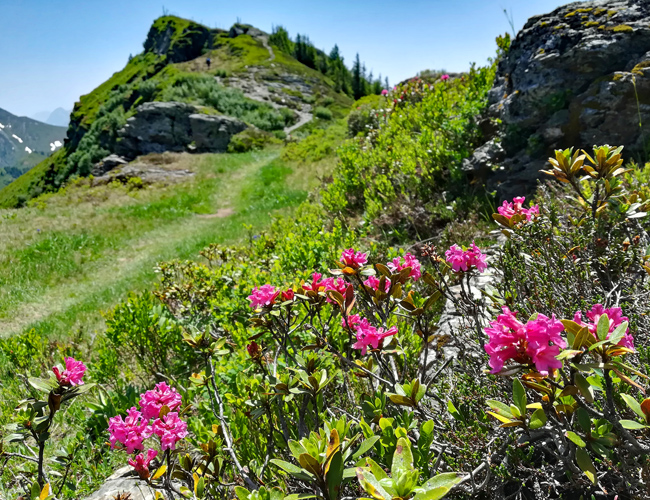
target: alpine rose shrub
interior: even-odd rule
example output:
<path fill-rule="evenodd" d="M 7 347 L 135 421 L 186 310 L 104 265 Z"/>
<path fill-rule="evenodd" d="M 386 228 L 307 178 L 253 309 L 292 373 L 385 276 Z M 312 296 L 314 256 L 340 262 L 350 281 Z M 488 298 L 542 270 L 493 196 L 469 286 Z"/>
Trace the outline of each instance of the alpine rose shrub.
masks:
<path fill-rule="evenodd" d="M 526 197 L 515 197 L 511 203 L 504 200 L 503 205 L 497 208 L 498 213 L 506 218 L 511 219 L 515 215 L 524 215 L 527 221 L 529 221 L 535 216 L 539 215 L 539 206 L 535 205 L 528 209 L 524 208 L 523 205 Z"/>
<path fill-rule="evenodd" d="M 622 309 L 617 307 L 609 308 L 605 309 L 602 304 L 594 304 L 591 310 L 586 312 L 586 316 L 589 322 L 585 323 L 582 319 L 582 311 L 575 312 L 574 321 L 583 327 L 587 326 L 590 332 L 597 338 L 597 325 L 602 315 L 607 315 L 609 322 L 609 331 L 606 337 L 608 339 L 617 327 L 624 322 L 629 321 L 628 317 L 622 316 Z M 617 345 L 634 350 L 634 338 L 629 332 L 628 327 L 621 340 Z"/>
<path fill-rule="evenodd" d="M 364 283 L 364 285 L 369 287 L 376 291 L 377 291 L 379 287 L 380 281 L 376 276 L 369 276 L 363 283 Z M 385 293 L 386 291 L 387 293 L 391 286 L 391 282 L 390 279 L 386 279 L 385 282 Z"/>
<path fill-rule="evenodd" d="M 465 250 L 455 244 L 450 247 L 445 253 L 445 256 L 447 260 L 451 265 L 454 272 L 464 271 L 468 271 L 471 267 L 475 267 L 479 273 L 484 272 L 487 268 L 486 260 L 487 256 L 481 252 L 480 248 L 473 242 L 469 249 Z"/>
<path fill-rule="evenodd" d="M 61 386 L 72 386 L 83 385 L 84 383 L 82 379 L 87 368 L 83 362 L 77 361 L 71 357 L 67 357 L 65 360 L 65 368 L 62 373 L 57 366 L 53 367 L 52 370 Z"/>
<path fill-rule="evenodd" d="M 489 364 L 492 369 L 490 373 L 497 373 L 502 370 L 506 361 L 511 360 L 521 364 L 534 364 L 538 372 L 543 375 L 548 376 L 550 371 L 562 367 L 562 362 L 556 359 L 561 349 L 568 345 L 560 335 L 564 328 L 563 324 L 553 316 L 550 318 L 538 313 L 536 318 L 524 324 L 516 318 L 516 312 L 511 312 L 509 308 L 504 306 L 503 313 L 484 330 L 490 340 L 484 347 L 490 358 Z"/>

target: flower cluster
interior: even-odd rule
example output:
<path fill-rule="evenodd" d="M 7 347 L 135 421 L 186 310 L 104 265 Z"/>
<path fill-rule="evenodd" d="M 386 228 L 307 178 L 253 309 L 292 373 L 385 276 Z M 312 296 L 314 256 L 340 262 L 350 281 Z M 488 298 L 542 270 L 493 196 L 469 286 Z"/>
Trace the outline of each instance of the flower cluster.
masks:
<path fill-rule="evenodd" d="M 84 383 L 82 379 L 87 368 L 83 362 L 77 361 L 71 357 L 67 357 L 65 360 L 65 368 L 62 373 L 57 366 L 53 367 L 52 370 L 61 386 L 72 386 L 83 385 Z"/>
<path fill-rule="evenodd" d="M 491 373 L 501 372 L 506 361 L 511 360 L 521 364 L 534 364 L 539 373 L 546 376 L 553 370 L 562 366 L 562 362 L 556 359 L 561 349 L 568 345 L 560 335 L 564 328 L 563 324 L 553 316 L 549 318 L 542 314 L 537 314 L 536 318 L 524 324 L 516 318 L 516 312 L 511 312 L 508 307 L 503 307 L 503 313 L 484 330 L 489 337 L 489 341 L 484 347 L 490 358 L 489 364 L 492 369 Z"/>
<path fill-rule="evenodd" d="M 356 323 L 354 327 L 356 331 L 356 342 L 351 346 L 355 349 L 360 349 L 362 355 L 366 355 L 368 346 L 372 346 L 373 349 L 378 349 L 384 338 L 395 335 L 398 331 L 396 325 L 386 330 L 382 328 L 376 328 L 370 324 L 366 318 L 363 318 Z M 358 321 L 358 316 L 356 318 Z"/>
<path fill-rule="evenodd" d="M 380 279 L 375 276 L 370 276 L 362 283 L 366 286 L 376 291 L 378 290 L 380 283 Z M 391 286 L 391 280 L 386 278 L 385 281 L 385 292 L 388 292 Z"/>
<path fill-rule="evenodd" d="M 628 321 L 628 317 L 623 316 L 622 309 L 617 307 L 609 308 L 606 309 L 602 304 L 594 304 L 591 310 L 586 312 L 586 316 L 589 321 L 587 324 L 583 320 L 581 311 L 577 311 L 574 316 L 574 321 L 584 327 L 586 326 L 593 335 L 597 338 L 597 326 L 601 316 L 607 315 L 609 322 L 609 331 L 607 337 L 608 340 L 610 335 L 621 323 Z M 629 327 L 620 342 L 616 345 L 634 350 L 634 338 L 629 332 Z"/>
<path fill-rule="evenodd" d="M 515 215 L 524 215 L 529 222 L 533 217 L 539 215 L 539 206 L 535 205 L 528 209 L 524 208 L 523 205 L 526 197 L 515 197 L 512 202 L 503 201 L 503 205 L 497 208 L 498 213 L 506 218 L 511 219 Z"/>
<path fill-rule="evenodd" d="M 397 273 L 401 271 L 406 268 L 410 268 L 411 270 L 409 277 L 413 278 L 414 281 L 417 281 L 421 276 L 421 265 L 417 258 L 410 253 L 406 253 L 403 257 L 397 257 L 387 264 L 387 266 L 392 273 Z"/>
<path fill-rule="evenodd" d="M 342 255 L 340 260 L 344 265 L 353 269 L 357 269 L 366 264 L 367 260 L 367 253 L 363 253 L 355 251 L 352 247 L 350 249 L 343 251 Z"/>
<path fill-rule="evenodd" d="M 181 395 L 177 392 L 175 388 L 170 388 L 165 382 L 161 382 L 152 390 L 146 391 L 141 397 L 139 404 L 142 410 L 143 417 L 148 420 L 154 418 L 159 418 L 161 408 L 166 405 L 172 412 L 181 406 Z"/>
<path fill-rule="evenodd" d="M 168 411 L 161 416 L 161 409 L 166 406 L 170 410 L 177 410 L 181 405 L 182 399 L 180 394 L 174 389 L 161 382 L 153 389 L 142 394 L 139 403 L 142 412 L 135 407 L 128 409 L 126 419 L 119 415 L 109 419 L 109 440 L 113 449 L 119 444 L 123 445 L 128 453 L 133 453 L 137 450 L 145 450 L 144 441 L 154 435 L 159 437 L 162 451 L 175 449 L 177 442 L 188 436 L 187 423 L 180 419 L 177 411 Z M 146 479 L 149 473 L 148 465 L 157 454 L 156 450 L 148 449 L 146 457 L 142 453 L 129 461 L 141 478 Z"/>
<path fill-rule="evenodd" d="M 251 302 L 250 306 L 254 309 L 256 309 L 272 305 L 277 298 L 280 294 L 280 291 L 270 284 L 266 284 L 258 288 L 258 287 L 253 288 L 252 293 L 247 299 Z"/>
<path fill-rule="evenodd" d="M 484 272 L 487 268 L 486 259 L 487 256 L 481 252 L 480 248 L 473 242 L 467 250 L 464 250 L 456 244 L 452 245 L 445 253 L 446 260 L 451 265 L 454 272 L 464 271 L 468 271 L 471 267 L 475 267 L 480 273 Z"/>
<path fill-rule="evenodd" d="M 440 76 L 440 80 L 443 81 L 447 81 L 449 79 L 449 75 L 448 74 L 444 74 Z"/>

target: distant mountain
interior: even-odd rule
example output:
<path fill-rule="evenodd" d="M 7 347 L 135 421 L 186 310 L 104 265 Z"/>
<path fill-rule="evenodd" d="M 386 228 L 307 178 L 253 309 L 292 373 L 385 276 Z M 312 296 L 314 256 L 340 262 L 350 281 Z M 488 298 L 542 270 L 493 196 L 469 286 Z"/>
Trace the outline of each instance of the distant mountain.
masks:
<path fill-rule="evenodd" d="M 30 118 L 16 116 L 0 108 L 0 187 L 5 186 L 40 162 L 62 146 L 66 133 L 66 127 L 49 125 Z"/>
<path fill-rule="evenodd" d="M 33 114 L 31 118 L 40 122 L 52 125 L 66 127 L 68 126 L 70 119 L 71 110 L 66 110 L 60 107 L 52 111 L 44 111 Z"/>

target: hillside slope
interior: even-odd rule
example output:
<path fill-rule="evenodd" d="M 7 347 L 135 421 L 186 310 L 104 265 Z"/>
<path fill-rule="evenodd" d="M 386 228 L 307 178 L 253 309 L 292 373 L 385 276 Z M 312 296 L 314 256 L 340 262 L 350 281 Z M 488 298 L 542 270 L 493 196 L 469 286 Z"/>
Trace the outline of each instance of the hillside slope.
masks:
<path fill-rule="evenodd" d="M 195 113 L 207 115 L 226 115 L 242 120 L 248 125 L 281 137 L 310 121 L 317 110 L 325 119 L 343 117 L 353 102 L 350 98 L 334 90 L 335 84 L 328 76 L 299 62 L 290 55 L 271 44 L 269 35 L 250 26 L 236 25 L 229 31 L 208 28 L 197 23 L 172 16 L 164 16 L 154 22 L 144 43 L 145 51 L 131 59 L 124 68 L 77 102 L 72 113 L 64 149 L 57 156 L 42 162 L 7 188 L 0 191 L 0 207 L 14 207 L 41 193 L 56 190 L 72 175 L 87 176 L 101 159 L 114 152 L 121 140 L 121 132 L 128 119 L 136 115 L 140 105 L 149 102 L 183 102 L 197 107 Z M 189 140 L 184 148 L 191 151 L 192 144 Z"/>
<path fill-rule="evenodd" d="M 0 188 L 8 184 L 48 156 L 54 151 L 62 146 L 62 142 L 65 136 L 65 128 L 42 123 L 30 118 L 16 116 L 0 108 Z"/>

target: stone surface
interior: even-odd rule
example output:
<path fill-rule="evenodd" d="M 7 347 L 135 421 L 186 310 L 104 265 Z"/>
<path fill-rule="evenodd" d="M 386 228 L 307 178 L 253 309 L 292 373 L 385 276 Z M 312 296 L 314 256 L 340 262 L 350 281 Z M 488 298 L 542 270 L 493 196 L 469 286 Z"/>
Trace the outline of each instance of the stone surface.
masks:
<path fill-rule="evenodd" d="M 591 150 L 594 144 L 624 145 L 627 158 L 645 150 L 650 136 L 650 4 L 647 0 L 598 0 L 572 3 L 546 14 L 530 18 L 513 42 L 507 55 L 499 64 L 494 86 L 489 95 L 489 115 L 502 121 L 499 132 L 505 154 L 499 165 L 505 167 L 491 174 L 489 161 L 485 162 L 485 150 L 478 148 L 476 155 L 484 158 L 472 159 L 465 166 L 478 174 L 482 164 L 482 175 L 488 178 L 488 189 L 495 189 L 505 198 L 532 192 L 541 169 L 554 149 L 573 147 Z"/>
<path fill-rule="evenodd" d="M 155 496 L 154 492 L 144 481 L 140 480 L 134 472 L 132 467 L 128 466 L 118 470 L 111 476 L 106 481 L 99 489 L 84 500 L 113 500 L 119 494 L 123 494 L 123 498 L 129 498 L 129 500 L 154 500 Z M 130 493 L 130 498 L 125 495 Z"/>
<path fill-rule="evenodd" d="M 94 166 L 92 171 L 92 175 L 96 177 L 101 176 L 112 170 L 117 167 L 127 165 L 128 161 L 120 156 L 112 154 L 106 157 L 99 162 Z"/>
<path fill-rule="evenodd" d="M 192 114 L 189 118 L 192 139 L 197 152 L 225 152 L 232 136 L 246 129 L 247 125 L 243 122 L 237 119 L 231 117 L 220 115 Z"/>
<path fill-rule="evenodd" d="M 151 153 L 178 152 L 193 150 L 204 152 L 225 152 L 231 136 L 245 129 L 246 125 L 239 120 L 219 115 L 205 115 L 197 113 L 197 108 L 188 104 L 177 102 L 151 102 L 139 106 L 136 111 L 136 115 L 128 119 L 126 125 L 118 132 L 119 138 L 116 147 L 117 154 L 130 159 Z"/>

